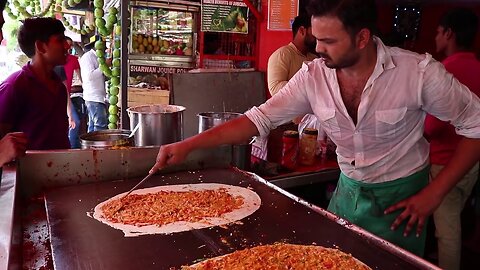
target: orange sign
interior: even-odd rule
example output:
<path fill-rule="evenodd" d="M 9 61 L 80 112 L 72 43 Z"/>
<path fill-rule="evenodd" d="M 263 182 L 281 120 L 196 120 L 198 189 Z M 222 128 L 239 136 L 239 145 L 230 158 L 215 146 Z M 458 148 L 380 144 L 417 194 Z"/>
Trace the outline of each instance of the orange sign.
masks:
<path fill-rule="evenodd" d="M 291 25 L 294 19 L 298 14 L 298 0 L 268 0 L 268 30 L 277 30 L 284 31 L 291 30 Z"/>

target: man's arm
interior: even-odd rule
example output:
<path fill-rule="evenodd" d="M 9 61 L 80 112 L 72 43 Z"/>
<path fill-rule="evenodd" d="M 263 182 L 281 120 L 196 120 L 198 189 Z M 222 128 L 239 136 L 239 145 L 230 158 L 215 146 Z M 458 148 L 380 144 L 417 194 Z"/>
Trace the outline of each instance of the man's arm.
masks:
<path fill-rule="evenodd" d="M 67 90 L 67 112 L 69 127 L 70 129 L 74 129 L 76 126 L 75 122 L 73 118 L 72 110 L 74 109 L 68 92 Z"/>
<path fill-rule="evenodd" d="M 252 137 L 259 134 L 255 124 L 245 116 L 242 116 L 198 134 L 183 141 L 172 144 L 161 146 L 157 158 L 156 163 L 150 171 L 150 172 L 154 172 L 166 166 L 181 163 L 191 151 L 198 149 L 209 148 L 221 145 L 243 143 Z"/>
<path fill-rule="evenodd" d="M 433 181 L 418 193 L 386 209 L 385 215 L 400 209 L 404 209 L 401 214 L 397 217 L 392 225 L 392 230 L 395 230 L 404 220 L 408 220 L 404 235 L 408 235 L 418 221 L 416 232 L 417 236 L 421 233 L 427 219 L 438 207 L 444 198 L 450 191 L 463 177 L 473 166 L 477 162 L 480 160 L 480 139 L 475 139 L 463 138 L 460 142 L 450 162 L 444 167 Z"/>
<path fill-rule="evenodd" d="M 288 59 L 285 59 L 286 55 L 282 52 L 276 51 L 270 56 L 267 67 L 267 75 L 268 87 L 269 91 L 272 96 L 274 95 L 282 88 L 288 83 L 288 77 L 289 73 L 288 66 Z"/>
<path fill-rule="evenodd" d="M 312 112 L 306 91 L 306 84 L 309 77 L 307 74 L 307 69 L 303 69 L 294 76 L 280 93 L 258 107 L 254 107 L 245 113 L 249 117 L 243 116 L 237 118 L 180 142 L 164 146 L 160 148 L 156 163 L 150 171 L 151 173 L 168 165 L 177 164 L 183 161 L 191 150 L 211 147 L 226 144 L 242 143 L 256 135 L 266 135 L 273 128 L 289 121 L 293 118 L 299 115 Z"/>
<path fill-rule="evenodd" d="M 81 74 L 81 71 L 80 66 L 78 69 L 74 70 L 74 75 L 76 73 L 77 74 L 80 81 L 80 82 L 84 82 L 83 81 Z"/>
<path fill-rule="evenodd" d="M 387 214 L 402 208 L 403 212 L 399 215 L 392 225 L 392 229 L 396 229 L 403 221 L 409 219 L 404 234 L 407 235 L 418 221 L 417 234 L 420 234 L 429 215 L 431 215 L 440 204 L 449 191 L 455 186 L 480 158 L 480 99 L 450 74 L 444 70 L 446 69 L 439 63 L 435 61 L 427 67 L 425 74 L 425 81 L 422 94 L 423 106 L 426 112 L 444 121 L 448 121 L 456 127 L 456 132 L 464 137 L 459 144 L 453 156 L 450 161 L 430 184 L 415 195 L 408 198 L 386 209 L 385 213 Z"/>
<path fill-rule="evenodd" d="M 77 57 L 75 57 L 74 64 L 73 76 L 75 76 L 75 72 L 77 74 L 79 79 L 81 80 L 79 81 L 82 81 L 81 70 L 80 61 L 79 63 L 79 58 Z"/>

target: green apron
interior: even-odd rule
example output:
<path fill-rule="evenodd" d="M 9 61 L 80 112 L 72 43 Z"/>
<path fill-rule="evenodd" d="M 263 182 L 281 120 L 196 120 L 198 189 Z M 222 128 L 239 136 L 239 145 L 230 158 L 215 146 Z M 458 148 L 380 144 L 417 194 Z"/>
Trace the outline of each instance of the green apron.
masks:
<path fill-rule="evenodd" d="M 429 167 L 426 168 L 407 177 L 388 182 L 371 184 L 363 183 L 350 178 L 341 173 L 338 184 L 328 207 L 328 210 L 360 227 L 419 256 L 423 256 L 425 244 L 427 223 L 426 223 L 420 236 L 416 238 L 415 226 L 408 236 L 404 238 L 403 233 L 408 221 L 403 221 L 401 225 L 393 232 L 390 228 L 396 217 L 404 210 L 402 209 L 386 215 L 382 214 L 384 210 L 396 203 L 415 194 L 428 184 Z"/>

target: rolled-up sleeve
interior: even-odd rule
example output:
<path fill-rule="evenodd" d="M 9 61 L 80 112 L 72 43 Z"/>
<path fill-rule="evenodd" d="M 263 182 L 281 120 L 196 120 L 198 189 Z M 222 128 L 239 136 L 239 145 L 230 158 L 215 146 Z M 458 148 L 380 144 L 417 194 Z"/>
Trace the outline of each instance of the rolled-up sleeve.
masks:
<path fill-rule="evenodd" d="M 290 121 L 294 118 L 307 113 L 313 113 L 307 95 L 310 86 L 308 84 L 310 75 L 308 67 L 305 63 L 302 68 L 278 93 L 263 104 L 258 107 L 254 107 L 246 112 L 244 113 L 256 126 L 259 132 L 260 136 L 264 136 L 268 135 L 270 130 Z"/>
<path fill-rule="evenodd" d="M 436 61 L 432 60 L 427 66 L 425 70 L 424 82 L 422 96 L 423 104 L 425 111 L 441 120 L 450 122 L 456 129 L 457 134 L 470 138 L 480 138 L 480 99 L 464 85 L 459 82 L 451 73 L 447 72 L 443 65 Z"/>

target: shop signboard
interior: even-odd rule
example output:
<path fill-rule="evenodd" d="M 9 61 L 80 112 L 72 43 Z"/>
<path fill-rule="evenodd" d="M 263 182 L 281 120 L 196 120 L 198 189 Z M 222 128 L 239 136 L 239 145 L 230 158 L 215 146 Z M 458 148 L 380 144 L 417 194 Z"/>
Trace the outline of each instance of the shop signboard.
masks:
<path fill-rule="evenodd" d="M 166 73 L 170 74 L 173 73 L 185 73 L 189 71 L 187 70 L 191 70 L 187 68 L 169 67 L 155 66 L 141 65 L 130 65 L 130 72 L 139 73 L 149 73 L 147 74 L 155 73 L 153 74 Z"/>
<path fill-rule="evenodd" d="M 165 66 L 143 65 L 129 64 L 129 78 L 128 85 L 131 87 L 154 89 L 169 90 L 169 80 L 168 78 L 170 74 L 179 73 L 185 73 L 189 71 L 189 68 L 185 68 Z"/>
<path fill-rule="evenodd" d="M 268 0 L 268 30 L 283 31 L 291 31 L 291 25 L 294 19 L 298 14 L 298 0 Z"/>
<path fill-rule="evenodd" d="M 201 17 L 202 31 L 207 32 L 226 32 L 233 33 L 248 34 L 248 15 L 249 9 L 243 1 L 213 0 L 202 0 Z"/>

